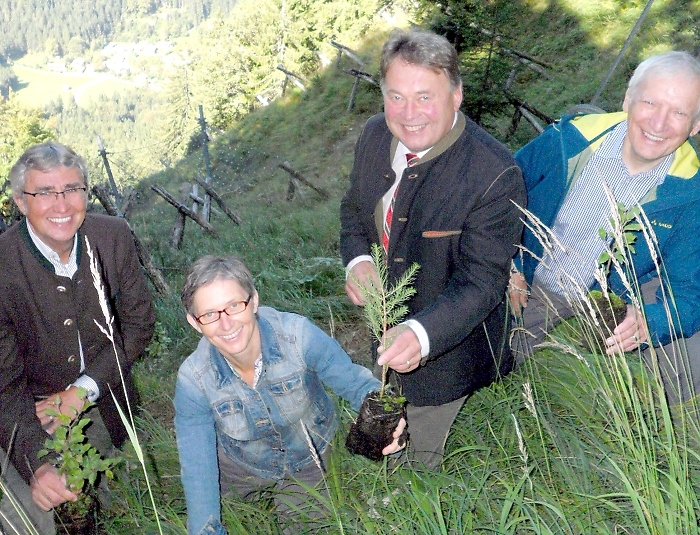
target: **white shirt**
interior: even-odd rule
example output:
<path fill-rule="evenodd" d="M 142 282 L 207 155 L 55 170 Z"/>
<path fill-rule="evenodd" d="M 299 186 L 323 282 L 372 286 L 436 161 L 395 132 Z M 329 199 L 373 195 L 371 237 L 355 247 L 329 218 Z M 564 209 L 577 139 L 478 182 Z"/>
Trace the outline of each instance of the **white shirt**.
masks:
<path fill-rule="evenodd" d="M 72 279 L 77 270 L 77 233 L 74 237 L 74 242 L 67 264 L 62 262 L 59 255 L 51 248 L 42 241 L 36 233 L 27 219 L 26 222 L 30 237 L 39 251 L 53 266 L 57 275 L 70 278 Z M 78 330 L 78 340 L 80 355 L 80 370 L 81 374 L 72 384 L 67 386 L 66 390 L 72 386 L 84 388 L 88 392 L 87 399 L 92 402 L 96 401 L 99 397 L 100 391 L 95 380 L 84 374 L 85 366 L 83 350 L 80 338 L 80 334 Z"/>

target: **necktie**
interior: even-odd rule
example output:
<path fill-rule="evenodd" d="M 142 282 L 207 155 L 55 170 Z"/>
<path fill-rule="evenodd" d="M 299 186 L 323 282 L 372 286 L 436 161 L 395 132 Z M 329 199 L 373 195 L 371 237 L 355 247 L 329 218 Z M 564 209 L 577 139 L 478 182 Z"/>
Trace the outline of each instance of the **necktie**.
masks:
<path fill-rule="evenodd" d="M 388 253 L 388 249 L 390 232 L 393 215 L 393 209 L 400 183 L 395 189 L 387 211 L 386 217 L 384 221 L 382 237 L 382 243 L 385 253 Z M 406 153 L 407 166 L 410 167 L 417 163 L 418 159 L 417 155 L 412 153 Z"/>

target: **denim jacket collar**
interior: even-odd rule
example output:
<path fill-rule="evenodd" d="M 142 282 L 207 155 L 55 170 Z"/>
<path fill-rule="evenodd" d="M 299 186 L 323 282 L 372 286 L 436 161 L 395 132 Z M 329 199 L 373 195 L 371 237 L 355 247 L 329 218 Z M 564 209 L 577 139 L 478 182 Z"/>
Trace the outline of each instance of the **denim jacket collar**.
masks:
<path fill-rule="evenodd" d="M 278 346 L 275 342 L 277 334 L 268 321 L 256 314 L 256 320 L 258 324 L 263 358 L 263 363 L 274 363 L 283 359 Z M 215 346 L 210 344 L 209 348 L 211 364 L 216 381 L 217 389 L 224 389 L 230 385 L 236 380 L 236 376 L 225 358 Z"/>

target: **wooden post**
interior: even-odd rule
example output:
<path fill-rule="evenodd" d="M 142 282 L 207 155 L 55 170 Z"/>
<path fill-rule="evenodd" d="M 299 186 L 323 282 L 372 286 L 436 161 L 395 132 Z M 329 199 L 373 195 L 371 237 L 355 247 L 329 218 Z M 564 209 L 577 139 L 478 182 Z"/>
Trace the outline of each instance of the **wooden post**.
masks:
<path fill-rule="evenodd" d="M 598 100 L 617 67 L 620 61 L 630 44 L 633 37 L 636 33 L 641 25 L 652 5 L 654 0 L 648 0 L 648 1 L 618 54 L 601 84 L 589 103 L 592 105 L 596 105 Z"/>
<path fill-rule="evenodd" d="M 175 215 L 171 237 L 169 244 L 171 248 L 178 250 L 180 249 L 184 238 L 184 234 L 186 223 L 186 217 L 184 213 L 179 210 L 177 210 Z M 187 186 L 187 190 L 181 192 L 181 205 L 188 201 L 189 195 L 188 191 L 189 189 L 189 183 Z"/>
<path fill-rule="evenodd" d="M 282 64 L 277 65 L 277 69 L 284 73 L 286 75 L 286 79 L 290 80 L 298 87 L 303 91 L 305 91 L 305 86 L 303 85 L 301 76 L 297 75 L 297 74 L 287 70 Z"/>
<path fill-rule="evenodd" d="M 99 150 L 99 154 L 101 155 L 105 168 L 115 201 L 117 207 L 121 205 L 122 199 L 115 182 L 107 156 L 101 137 L 97 134 L 96 138 Z"/>
<path fill-rule="evenodd" d="M 199 104 L 199 121 L 201 129 L 202 151 L 205 168 L 205 181 L 208 185 L 211 181 L 210 161 L 208 149 L 208 138 L 206 130 L 206 123 L 203 112 L 203 106 Z M 210 217 L 211 199 L 209 194 L 205 192 L 202 210 L 202 218 L 206 221 L 210 221 Z"/>
<path fill-rule="evenodd" d="M 378 86 L 379 84 L 372 77 L 369 73 L 355 69 L 343 69 L 344 73 L 354 76 L 355 78 L 349 101 L 347 110 L 350 111 L 354 108 L 354 101 L 356 93 L 360 78 L 373 85 Z"/>
<path fill-rule="evenodd" d="M 336 67 L 337 69 L 342 55 L 343 54 L 347 55 L 350 58 L 356 63 L 361 66 L 365 65 L 364 61 L 359 57 L 358 53 L 351 49 L 332 40 L 330 40 L 331 45 L 338 49 L 338 54 L 336 60 Z"/>
<path fill-rule="evenodd" d="M 157 185 L 152 185 L 151 189 L 159 195 L 185 215 L 189 217 L 214 237 L 218 239 L 218 233 L 208 222 L 204 220 L 197 214 L 182 204 L 180 203 L 167 192 Z"/>
<path fill-rule="evenodd" d="M 240 225 L 240 218 L 234 213 L 230 210 L 223 200 L 213 188 L 204 180 L 197 176 L 194 176 L 194 178 L 205 190 L 215 201 L 221 209 L 235 224 Z"/>
<path fill-rule="evenodd" d="M 299 181 L 303 183 L 315 191 L 324 199 L 328 199 L 330 196 L 327 191 L 321 188 L 315 186 L 311 183 L 300 173 L 292 168 L 291 167 L 289 162 L 285 161 L 286 162 L 278 164 L 278 166 L 290 174 L 294 178 Z"/>
<path fill-rule="evenodd" d="M 161 272 L 153 263 L 149 253 L 146 248 L 128 223 L 127 221 L 134 240 L 140 262 L 157 291 L 162 295 L 169 295 L 171 291 Z M 101 185 L 94 185 L 91 190 L 98 199 L 108 214 L 114 216 L 118 216 L 117 208 L 111 200 L 109 195 Z"/>
<path fill-rule="evenodd" d="M 359 85 L 359 77 L 356 76 L 353 85 L 347 109 L 347 111 L 351 111 L 354 107 L 354 101 L 358 85 Z"/>

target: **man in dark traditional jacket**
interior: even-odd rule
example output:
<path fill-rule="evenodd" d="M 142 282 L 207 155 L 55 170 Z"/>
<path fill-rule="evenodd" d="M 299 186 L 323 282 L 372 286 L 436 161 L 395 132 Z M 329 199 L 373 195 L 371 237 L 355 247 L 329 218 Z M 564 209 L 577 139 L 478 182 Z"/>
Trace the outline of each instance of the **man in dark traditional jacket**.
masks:
<path fill-rule="evenodd" d="M 10 175 L 14 201 L 26 217 L 0 236 L 0 256 L 3 260 L 0 275 L 0 457 L 3 461 L 8 453 L 10 462 L 1 479 L 29 515 L 29 519 L 42 534 L 55 532 L 51 508 L 65 501 L 78 499 L 75 489 L 70 489 L 51 463 L 37 456 L 49 435 L 60 425 L 58 419 L 51 415 L 53 409 L 74 419 L 88 400 L 97 406 L 88 413 L 96 430 L 103 429 L 104 444 L 120 446 L 127 436 L 112 397 L 113 393 L 121 407 L 126 410 L 126 390 L 132 405 L 135 401 L 130 369 L 133 362 L 143 351 L 153 332 L 155 316 L 148 287 L 139 262 L 132 235 L 126 222 L 118 218 L 87 214 L 87 170 L 83 158 L 64 145 L 49 142 L 29 147 L 12 168 Z M 6 494 L 0 504 L 0 521 L 7 533 L 24 533 L 27 529 Z M 105 299 L 103 303 L 94 284 L 89 250 L 93 256 Z M 114 345 L 95 322 L 112 331 Z M 109 327 L 105 317 L 103 304 L 113 321 Z"/>
<path fill-rule="evenodd" d="M 513 361 L 505 339 L 507 319 L 504 298 L 511 260 L 522 229 L 517 206 L 525 204 L 525 192 L 520 171 L 506 148 L 460 112 L 462 88 L 456 51 L 444 38 L 425 31 L 395 32 L 384 45 L 380 67 L 385 113 L 369 119 L 356 146 L 350 187 L 341 203 L 341 253 L 348 272 L 346 291 L 354 304 L 364 305 L 360 286 L 378 278 L 369 254 L 373 243 L 384 246 L 391 284 L 414 263 L 421 265 L 415 283 L 416 294 L 409 302 L 409 320 L 393 329 L 397 336 L 389 347 L 380 347 L 378 364 L 388 364 L 394 371 L 399 388 L 408 401 L 409 453 L 431 470 L 440 467 L 448 431 L 467 396 L 511 370 Z"/>

